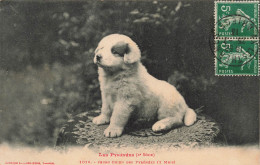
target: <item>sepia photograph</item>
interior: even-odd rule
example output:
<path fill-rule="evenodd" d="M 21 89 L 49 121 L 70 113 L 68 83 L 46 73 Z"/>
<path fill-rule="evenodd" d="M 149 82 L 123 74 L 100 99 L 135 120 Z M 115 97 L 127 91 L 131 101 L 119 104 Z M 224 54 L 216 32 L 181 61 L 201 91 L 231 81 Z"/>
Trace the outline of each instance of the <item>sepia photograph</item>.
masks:
<path fill-rule="evenodd" d="M 247 0 L 242 1 L 198 0 L 77 0 L 0 0 L 0 34 L 1 38 L 0 67 L 0 165 L 15 164 L 50 164 L 54 165 L 107 164 L 160 164 L 193 165 L 214 164 L 242 165 L 246 164 L 255 165 L 260 162 L 259 141 L 260 137 L 259 128 L 260 99 L 259 82 L 259 1 Z"/>

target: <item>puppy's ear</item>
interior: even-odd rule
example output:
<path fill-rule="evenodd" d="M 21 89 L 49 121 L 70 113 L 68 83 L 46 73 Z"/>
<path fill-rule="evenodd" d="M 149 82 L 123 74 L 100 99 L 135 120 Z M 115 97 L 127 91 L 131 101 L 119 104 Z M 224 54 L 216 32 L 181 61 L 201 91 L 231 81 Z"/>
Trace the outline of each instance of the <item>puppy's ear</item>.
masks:
<path fill-rule="evenodd" d="M 131 41 L 127 42 L 121 41 L 117 43 L 111 48 L 111 52 L 114 54 L 117 54 L 121 56 L 122 57 L 124 57 L 124 62 L 128 64 L 130 64 L 138 61 L 139 59 L 140 61 L 141 56 L 140 51 L 138 47 L 134 42 Z"/>
<path fill-rule="evenodd" d="M 129 51 L 129 47 L 127 43 L 120 41 L 122 42 L 119 42 L 111 48 L 111 52 L 114 54 L 117 54 L 123 57 L 125 54 L 129 53 L 130 49 Z"/>
<path fill-rule="evenodd" d="M 136 62 L 140 60 L 141 56 L 140 50 L 139 49 L 135 42 L 130 41 L 127 46 L 128 46 L 128 54 L 127 52 L 124 56 L 124 63 L 129 64 L 135 63 Z"/>

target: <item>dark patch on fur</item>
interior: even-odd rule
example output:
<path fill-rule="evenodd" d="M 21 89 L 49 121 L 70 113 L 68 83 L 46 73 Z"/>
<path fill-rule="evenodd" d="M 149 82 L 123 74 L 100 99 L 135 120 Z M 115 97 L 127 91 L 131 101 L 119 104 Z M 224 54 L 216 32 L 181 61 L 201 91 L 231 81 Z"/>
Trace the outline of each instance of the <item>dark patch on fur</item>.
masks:
<path fill-rule="evenodd" d="M 121 56 L 121 57 L 125 56 L 123 55 L 126 54 L 130 52 L 130 50 L 128 44 L 124 42 L 121 41 L 119 42 L 111 48 L 111 52 L 114 54 L 117 54 Z"/>

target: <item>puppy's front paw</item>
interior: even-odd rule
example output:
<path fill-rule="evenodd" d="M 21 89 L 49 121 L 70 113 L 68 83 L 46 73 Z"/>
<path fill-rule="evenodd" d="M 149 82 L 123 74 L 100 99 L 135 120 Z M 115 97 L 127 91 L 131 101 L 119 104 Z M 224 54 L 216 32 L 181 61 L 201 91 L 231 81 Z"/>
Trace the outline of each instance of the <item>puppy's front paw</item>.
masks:
<path fill-rule="evenodd" d="M 94 118 L 93 119 L 93 123 L 97 125 L 100 125 L 109 123 L 110 119 L 109 117 L 102 114 Z"/>
<path fill-rule="evenodd" d="M 152 130 L 155 132 L 163 131 L 167 129 L 167 125 L 163 124 L 165 123 L 160 122 L 156 122 L 152 127 Z"/>
<path fill-rule="evenodd" d="M 122 135 L 124 128 L 118 127 L 109 126 L 104 132 L 105 137 L 109 137 L 113 138 L 114 137 L 118 137 Z"/>

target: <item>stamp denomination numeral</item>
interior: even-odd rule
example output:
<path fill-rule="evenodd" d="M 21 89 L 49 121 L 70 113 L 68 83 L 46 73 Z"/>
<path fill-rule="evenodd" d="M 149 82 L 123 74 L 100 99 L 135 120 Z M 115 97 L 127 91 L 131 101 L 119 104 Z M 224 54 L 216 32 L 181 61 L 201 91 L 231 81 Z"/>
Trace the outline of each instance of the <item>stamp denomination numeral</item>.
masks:
<path fill-rule="evenodd" d="M 227 13 L 228 14 L 231 8 L 232 7 L 223 5 L 222 7 L 221 5 L 221 9 L 222 11 Z"/>

